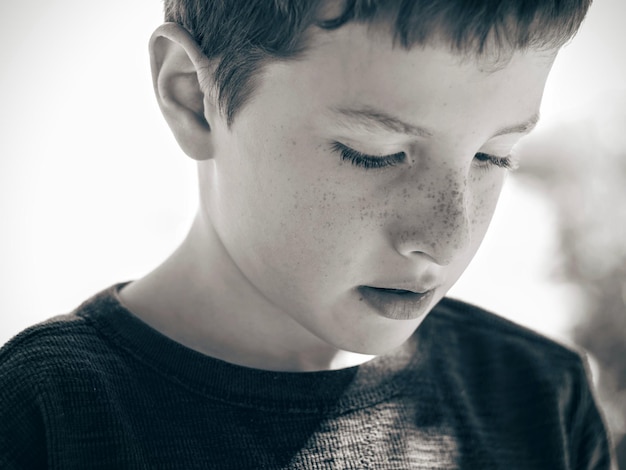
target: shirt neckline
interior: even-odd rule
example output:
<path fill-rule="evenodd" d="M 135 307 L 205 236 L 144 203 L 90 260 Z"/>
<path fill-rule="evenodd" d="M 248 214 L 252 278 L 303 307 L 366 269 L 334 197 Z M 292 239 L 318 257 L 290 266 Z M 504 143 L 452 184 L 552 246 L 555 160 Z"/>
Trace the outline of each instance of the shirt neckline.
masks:
<path fill-rule="evenodd" d="M 138 318 L 121 303 L 117 294 L 128 282 L 115 284 L 95 295 L 78 308 L 76 313 L 90 322 L 108 340 L 153 371 L 191 391 L 212 399 L 239 406 L 282 412 L 315 413 L 335 413 L 372 406 L 402 392 L 408 384 L 423 375 L 417 370 L 425 365 L 424 352 L 424 335 L 414 335 L 392 353 L 376 357 L 361 365 L 338 370 L 307 372 L 281 372 L 256 369 L 234 364 L 200 353 L 181 344 L 160 333 Z M 427 326 L 422 324 L 419 330 Z"/>

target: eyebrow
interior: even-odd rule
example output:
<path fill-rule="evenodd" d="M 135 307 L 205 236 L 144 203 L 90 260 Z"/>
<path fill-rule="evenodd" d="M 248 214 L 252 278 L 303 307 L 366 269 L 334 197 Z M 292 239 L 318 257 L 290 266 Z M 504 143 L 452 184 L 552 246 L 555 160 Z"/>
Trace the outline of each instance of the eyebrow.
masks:
<path fill-rule="evenodd" d="M 386 113 L 369 107 L 359 109 L 343 108 L 333 108 L 334 113 L 340 117 L 347 118 L 352 122 L 349 124 L 355 124 L 366 129 L 381 129 L 390 132 L 402 134 L 413 135 L 421 137 L 430 137 L 434 134 L 427 129 L 407 123 L 397 118 Z"/>
<path fill-rule="evenodd" d="M 346 108 L 333 108 L 333 112 L 340 117 L 346 118 L 352 121 L 347 125 L 356 125 L 369 130 L 381 129 L 385 131 L 399 134 L 414 135 L 420 137 L 433 137 L 433 132 L 423 127 L 407 123 L 398 118 L 381 111 L 368 107 L 358 109 Z M 497 131 L 491 138 L 516 133 L 528 133 L 535 127 L 541 116 L 537 113 L 527 120 L 519 124 L 503 128 Z"/>
<path fill-rule="evenodd" d="M 512 126 L 501 129 L 491 138 L 510 134 L 519 133 L 523 134 L 528 133 L 536 126 L 540 118 L 540 114 L 536 113 L 530 118 L 526 121 L 522 123 Z"/>

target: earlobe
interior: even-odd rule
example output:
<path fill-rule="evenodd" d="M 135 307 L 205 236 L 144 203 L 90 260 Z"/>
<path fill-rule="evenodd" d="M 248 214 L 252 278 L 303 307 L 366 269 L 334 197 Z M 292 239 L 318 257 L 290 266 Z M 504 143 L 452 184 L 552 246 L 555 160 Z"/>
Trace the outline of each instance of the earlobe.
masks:
<path fill-rule="evenodd" d="M 211 125 L 210 120 L 218 114 L 215 109 L 205 109 L 205 106 L 213 106 L 213 101 L 202 88 L 201 83 L 206 80 L 211 68 L 208 60 L 189 33 L 179 25 L 172 23 L 164 23 L 154 32 L 150 41 L 150 51 L 152 75 L 155 94 L 161 110 L 179 145 L 186 154 L 197 161 L 213 158 Z"/>

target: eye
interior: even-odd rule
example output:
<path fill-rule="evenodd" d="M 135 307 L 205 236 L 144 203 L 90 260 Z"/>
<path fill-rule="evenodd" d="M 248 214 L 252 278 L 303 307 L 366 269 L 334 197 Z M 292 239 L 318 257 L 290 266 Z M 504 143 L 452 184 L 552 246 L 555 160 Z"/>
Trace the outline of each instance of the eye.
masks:
<path fill-rule="evenodd" d="M 474 155 L 474 159 L 477 167 L 486 170 L 495 167 L 503 168 L 511 171 L 517 169 L 518 165 L 511 155 L 503 157 L 500 157 L 480 152 Z"/>
<path fill-rule="evenodd" d="M 342 144 L 338 142 L 333 142 L 331 146 L 332 151 L 338 153 L 341 157 L 342 160 L 347 161 L 356 166 L 368 169 L 382 168 L 396 165 L 403 162 L 407 155 L 403 152 L 381 156 L 376 156 L 364 154 Z"/>

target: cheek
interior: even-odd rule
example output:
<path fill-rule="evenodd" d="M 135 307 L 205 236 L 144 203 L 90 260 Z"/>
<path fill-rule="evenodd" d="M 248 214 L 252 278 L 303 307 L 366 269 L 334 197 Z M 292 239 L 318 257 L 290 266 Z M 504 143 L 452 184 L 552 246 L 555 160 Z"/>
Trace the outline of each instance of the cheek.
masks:
<path fill-rule="evenodd" d="M 292 174 L 287 191 L 282 192 L 292 194 L 289 198 L 277 198 L 276 207 L 280 207 L 281 232 L 275 237 L 282 252 L 280 258 L 285 261 L 284 272 L 288 274 L 293 270 L 294 264 L 298 264 L 298 270 L 293 275 L 317 280 L 323 284 L 325 278 L 330 282 L 337 271 L 345 272 L 351 264 L 355 262 L 355 255 L 366 241 L 362 236 L 371 231 L 366 228 L 371 222 L 359 210 L 355 196 L 333 173 L 331 165 L 321 165 L 325 168 L 312 168 Z"/>
<path fill-rule="evenodd" d="M 334 174 L 331 157 L 316 146 L 278 140 L 265 142 L 260 146 L 244 145 L 231 155 L 232 159 L 220 168 L 221 191 L 215 191 L 221 202 L 214 212 L 218 215 L 219 235 L 231 256 L 248 277 L 273 289 L 270 284 L 281 285 L 281 289 L 302 289 L 302 285 L 322 284 L 324 278 L 351 259 L 348 250 L 350 243 L 346 242 L 346 228 L 356 222 L 351 215 L 344 187 Z M 352 226 L 352 231 L 360 232 Z"/>
<path fill-rule="evenodd" d="M 472 215 L 472 256 L 478 248 L 483 239 L 494 213 L 505 178 L 506 173 L 499 170 L 492 170 L 493 175 L 489 174 L 485 176 L 473 176 L 469 183 L 475 188 L 472 195 L 471 207 Z"/>

